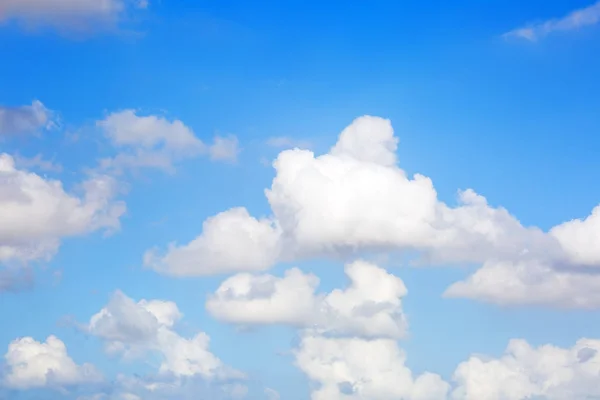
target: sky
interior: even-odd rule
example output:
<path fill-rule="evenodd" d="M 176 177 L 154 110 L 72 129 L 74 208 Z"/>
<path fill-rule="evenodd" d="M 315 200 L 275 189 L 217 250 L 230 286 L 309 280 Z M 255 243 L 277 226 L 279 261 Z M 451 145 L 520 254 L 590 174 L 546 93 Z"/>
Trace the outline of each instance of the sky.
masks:
<path fill-rule="evenodd" d="M 454 2 L 221 1 L 105 0 L 0 0 L 0 400 L 171 400 L 587 400 L 600 398 L 600 139 L 600 4 L 582 0 Z"/>

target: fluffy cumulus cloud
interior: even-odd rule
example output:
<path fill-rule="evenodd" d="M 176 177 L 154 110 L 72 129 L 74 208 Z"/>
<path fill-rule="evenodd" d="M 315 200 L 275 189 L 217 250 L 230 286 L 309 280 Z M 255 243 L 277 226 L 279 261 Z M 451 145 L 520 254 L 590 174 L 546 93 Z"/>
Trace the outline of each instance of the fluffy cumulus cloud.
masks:
<path fill-rule="evenodd" d="M 386 339 L 368 340 L 353 338 L 327 338 L 315 336 L 304 336 L 295 354 L 296 364 L 318 387 L 311 395 L 312 400 L 349 400 L 353 399 L 392 400 L 445 400 L 450 387 L 439 375 L 428 373 L 416 376 L 405 365 L 406 356 L 393 340 Z"/>
<path fill-rule="evenodd" d="M 91 26 L 102 27 L 111 27 L 118 23 L 128 9 L 144 8 L 148 5 L 147 1 L 131 0 L 1 0 L 0 5 L 0 22 L 15 20 L 28 27 L 50 26 L 62 30 L 88 30 Z"/>
<path fill-rule="evenodd" d="M 581 308 L 590 309 L 600 307 L 600 273 L 586 271 L 574 273 L 568 270 L 560 270 L 546 263 L 536 260 L 523 262 L 499 262 L 493 261 L 487 262 L 471 276 L 464 280 L 453 284 L 445 291 L 444 296 L 451 298 L 470 298 L 492 303 L 508 306 L 514 306 L 522 304 L 541 305 L 547 305 L 559 308 Z"/>
<path fill-rule="evenodd" d="M 174 325 L 182 316 L 175 303 L 161 300 L 142 300 L 135 302 L 121 292 L 115 292 L 106 307 L 92 317 L 86 328 L 87 332 L 104 340 L 107 350 L 112 353 L 121 354 L 126 357 L 136 358 L 154 354 L 160 356 L 161 362 L 158 372 L 163 375 L 179 377 L 190 377 L 197 376 L 207 379 L 214 379 L 239 378 L 242 374 L 224 365 L 221 360 L 210 352 L 209 347 L 210 339 L 203 331 L 190 338 L 185 338 L 179 335 L 174 329 Z"/>
<path fill-rule="evenodd" d="M 334 290 L 325 294 L 315 294 L 319 281 L 317 277 L 294 268 L 286 272 L 282 278 L 264 274 L 239 274 L 227 279 L 207 301 L 207 310 L 218 319 L 239 324 L 288 324 L 302 329 L 300 346 L 293 352 L 298 367 L 317 387 L 310 397 L 315 400 L 355 399 L 392 400 L 446 400 L 450 386 L 437 375 L 428 373 L 415 377 L 405 365 L 405 355 L 395 340 L 403 336 L 407 325 L 401 306 L 401 300 L 408 293 L 403 281 L 371 263 L 357 261 L 346 265 L 345 270 L 350 282 L 347 288 Z M 279 398 L 278 394 L 268 391 L 269 398 Z"/>
<path fill-rule="evenodd" d="M 270 189 L 265 192 L 273 214 L 270 219 L 257 220 L 241 208 L 231 209 L 207 220 L 201 235 L 186 245 L 172 245 L 162 254 L 155 252 L 147 253 L 145 263 L 163 273 L 177 275 L 198 275 L 266 269 L 278 261 L 288 261 L 327 255 L 347 256 L 368 251 L 409 251 L 418 253 L 421 262 L 446 265 L 481 264 L 483 269 L 448 291 L 448 295 L 474 298 L 508 304 L 561 304 L 568 306 L 600 307 L 597 297 L 592 295 L 600 290 L 596 268 L 580 269 L 599 265 L 600 255 L 597 210 L 585 219 L 566 222 L 546 232 L 536 227 L 526 227 L 504 208 L 491 206 L 484 197 L 469 189 L 460 192 L 457 206 L 451 206 L 439 200 L 431 179 L 418 174 L 410 178 L 397 164 L 396 151 L 398 140 L 389 121 L 381 118 L 366 116 L 357 119 L 341 133 L 336 144 L 325 154 L 316 157 L 312 151 L 296 149 L 281 152 L 273 164 L 276 174 Z M 503 279 L 492 285 L 485 282 L 492 274 L 502 274 Z M 577 281 L 588 280 L 586 293 L 581 295 Z"/>
<path fill-rule="evenodd" d="M 16 168 L 14 158 L 7 154 L 0 154 L 0 262 L 19 261 L 23 262 L 49 258 L 55 253 L 60 243 L 61 238 L 84 234 L 101 229 L 115 230 L 119 228 L 119 219 L 125 210 L 125 204 L 115 200 L 116 186 L 114 179 L 104 175 L 91 176 L 81 184 L 77 193 L 67 193 L 60 181 L 44 178 L 34 173 Z"/>
<path fill-rule="evenodd" d="M 3 386 L 13 389 L 48 388 L 61 388 L 74 385 L 97 382 L 102 380 L 102 376 L 92 364 L 86 364 L 78 365 L 68 354 L 65 344 L 55 336 L 49 336 L 45 342 L 38 342 L 30 337 L 26 337 L 14 340 L 9 344 L 7 352 L 4 357 L 7 371 L 3 377 Z"/>
<path fill-rule="evenodd" d="M 170 244 L 165 252 L 155 249 L 149 250 L 144 256 L 144 265 L 159 272 L 176 276 L 200 276 L 242 271 L 258 271 L 267 269 L 276 262 L 279 252 L 279 231 L 275 223 L 268 219 L 257 219 L 249 215 L 248 211 L 243 208 L 234 208 L 210 218 L 203 223 L 203 230 L 202 234 L 189 243 L 184 245 Z"/>
<path fill-rule="evenodd" d="M 567 15 L 563 17 L 531 24 L 527 26 L 518 28 L 508 32 L 503 35 L 506 38 L 515 38 L 522 39 L 534 42 L 546 36 L 556 32 L 566 32 L 575 30 L 594 25 L 600 22 L 600 1 L 589 6 L 571 12 Z"/>
<path fill-rule="evenodd" d="M 0 106 L 0 136 L 30 134 L 38 132 L 43 129 L 52 127 L 55 123 L 53 120 L 53 113 L 48 109 L 41 102 L 36 100 L 31 105 L 17 106 Z M 3 2 L 0 2 L 0 17 L 2 14 L 2 6 Z"/>
<path fill-rule="evenodd" d="M 350 280 L 350 285 L 344 290 L 337 289 L 327 294 L 315 294 L 320 279 L 311 274 L 306 274 L 295 268 L 286 272 L 283 278 L 267 275 L 238 274 L 224 281 L 214 294 L 207 299 L 206 308 L 216 319 L 239 324 L 286 324 L 310 330 L 314 333 L 341 335 L 354 335 L 364 337 L 380 337 L 399 338 L 404 335 L 406 328 L 406 320 L 401 307 L 401 299 L 408 292 L 401 279 L 372 264 L 362 261 L 357 261 L 346 266 L 345 270 Z"/>
<path fill-rule="evenodd" d="M 452 400 L 513 400 L 534 399 L 557 400 L 582 400 L 600 397 L 600 340 L 581 339 L 571 349 L 564 349 L 549 345 L 534 348 L 523 340 L 511 340 L 504 355 L 497 359 L 474 356 L 459 365 L 454 374 L 456 388 L 452 394 Z"/>
<path fill-rule="evenodd" d="M 445 381 L 438 375 L 426 372 L 416 377 L 405 364 L 406 357 L 395 341 L 384 339 L 368 340 L 353 338 L 326 338 L 318 336 L 305 335 L 294 353 L 297 366 L 317 385 L 311 396 L 313 400 L 357 399 L 386 400 L 520 400 L 534 399 L 555 400 L 581 400 L 595 398 L 600 395 L 598 380 L 600 373 L 600 344 L 599 340 L 581 339 L 572 348 L 566 349 L 546 345 L 535 348 L 522 339 L 511 340 L 503 356 L 497 358 L 474 356 L 458 365 L 452 377 L 451 383 Z"/>
<path fill-rule="evenodd" d="M 156 168 L 173 171 L 175 162 L 205 154 L 209 155 L 211 159 L 222 161 L 235 161 L 239 152 L 239 145 L 235 136 L 215 137 L 213 145 L 207 145 L 200 140 L 189 127 L 179 120 L 169 120 L 163 117 L 151 115 L 142 116 L 137 114 L 133 109 L 112 113 L 96 123 L 98 127 L 118 150 L 118 154 L 113 157 L 103 159 L 101 163 L 104 169 L 120 172 L 124 169 L 151 168 Z"/>
<path fill-rule="evenodd" d="M 558 225 L 551 229 L 550 233 L 559 240 L 563 248 L 573 262 L 585 266 L 600 266 L 600 206 L 596 206 L 587 218 L 583 219 L 577 219 Z"/>
<path fill-rule="evenodd" d="M 137 302 L 118 291 L 112 295 L 107 305 L 94 315 L 84 327 L 85 331 L 103 341 L 109 354 L 122 356 L 127 359 L 154 360 L 158 359 L 160 363 L 155 373 L 139 376 L 118 375 L 108 391 L 85 397 L 90 399 L 117 400 L 144 399 L 153 400 L 163 400 L 175 398 L 192 400 L 201 397 L 220 399 L 240 399 L 246 394 L 247 388 L 244 383 L 245 378 L 244 374 L 226 365 L 209 350 L 210 339 L 206 333 L 200 332 L 189 338 L 183 337 L 176 332 L 176 325 L 183 316 L 174 302 L 162 300 L 141 300 Z"/>
<path fill-rule="evenodd" d="M 555 226 L 543 238 L 546 244 L 531 253 L 527 247 L 526 252 L 515 258 L 491 258 L 485 261 L 482 267 L 464 281 L 458 282 L 449 287 L 444 294 L 449 297 L 464 297 L 506 305 L 533 304 L 554 306 L 560 308 L 600 308 L 600 272 L 597 267 L 600 266 L 600 207 L 596 207 L 587 218 L 569 221 Z"/>

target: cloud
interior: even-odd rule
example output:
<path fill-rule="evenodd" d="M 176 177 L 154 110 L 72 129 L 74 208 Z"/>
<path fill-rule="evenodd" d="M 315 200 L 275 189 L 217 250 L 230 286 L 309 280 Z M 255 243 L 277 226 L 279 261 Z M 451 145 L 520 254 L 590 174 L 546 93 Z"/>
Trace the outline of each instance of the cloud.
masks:
<path fill-rule="evenodd" d="M 573 272 L 568 269 L 560 270 L 547 263 L 532 260 L 521 262 L 506 262 L 488 261 L 479 269 L 465 280 L 453 284 L 445 291 L 444 296 L 450 298 L 468 298 L 508 306 L 514 306 L 526 304 L 533 305 L 545 305 L 563 309 L 574 308 L 595 309 L 600 308 L 600 273 L 592 271 L 588 272 Z"/>
<path fill-rule="evenodd" d="M 600 1 L 589 6 L 572 12 L 561 18 L 549 20 L 528 25 L 524 27 L 518 28 L 504 34 L 503 37 L 508 38 L 517 38 L 531 41 L 535 41 L 555 32 L 565 32 L 574 30 L 597 24 L 600 20 Z"/>
<path fill-rule="evenodd" d="M 596 266 L 600 265 L 600 205 L 593 209 L 591 214 L 586 219 L 575 219 L 556 226 L 551 229 L 550 234 L 556 238 L 561 243 L 562 247 L 572 261 L 577 264 L 589 266 Z"/>
<path fill-rule="evenodd" d="M 133 377 L 119 374 L 107 391 L 91 395 L 78 397 L 77 400 L 167 400 L 175 399 L 182 400 L 212 399 L 217 400 L 237 400 L 244 398 L 248 390 L 246 386 L 237 382 L 227 383 L 219 385 L 215 384 L 207 385 L 207 383 L 197 379 L 174 380 L 168 377 L 155 376 Z"/>
<path fill-rule="evenodd" d="M 445 297 L 463 297 L 512 306 L 521 304 L 550 305 L 559 308 L 582 308 L 593 309 L 600 308 L 600 271 L 596 267 L 600 266 L 600 206 L 593 209 L 591 214 L 586 219 L 576 219 L 557 225 L 550 230 L 548 236 L 556 239 L 556 245 L 563 251 L 560 256 L 542 257 L 543 248 L 539 250 L 537 259 L 525 256 L 516 260 L 487 260 L 481 268 L 468 278 L 449 287 L 445 293 Z M 553 249 L 549 243 L 545 249 L 550 255 Z"/>
<path fill-rule="evenodd" d="M 13 158 L 7 154 L 0 154 L 0 262 L 19 261 L 24 262 L 50 258 L 57 250 L 63 237 L 82 235 L 98 230 L 115 230 L 120 228 L 120 218 L 125 211 L 125 204 L 114 199 L 116 194 L 116 182 L 106 175 L 93 175 L 80 184 L 80 195 L 67 193 L 60 181 L 44 178 L 34 173 L 17 169 Z"/>
<path fill-rule="evenodd" d="M 535 348 L 522 339 L 510 341 L 504 355 L 497 359 L 473 356 L 458 366 L 454 374 L 454 378 L 457 387 L 452 394 L 452 400 L 466 400 L 499 399 L 514 400 L 540 398 L 551 400 L 561 400 L 565 399 L 580 400 L 595 398 L 600 395 L 600 387 L 597 380 L 600 375 L 600 340 L 580 339 L 571 349 L 563 349 L 550 345 L 546 345 Z"/>
<path fill-rule="evenodd" d="M 296 365 L 317 387 L 311 394 L 312 400 L 361 399 L 384 400 L 476 400 L 489 399 L 516 400 L 533 399 L 556 400 L 585 400 L 600 395 L 598 380 L 600 372 L 600 340 L 581 339 L 571 348 L 565 349 L 550 345 L 544 345 L 536 348 L 520 338 L 511 340 L 504 354 L 498 358 L 473 355 L 466 361 L 459 364 L 453 374 L 451 382 L 445 382 L 439 375 L 427 372 L 416 377 L 405 364 L 406 356 L 395 341 L 387 339 L 368 340 L 355 338 L 326 338 L 318 336 L 307 335 L 302 337 L 299 347 L 294 352 Z"/>
<path fill-rule="evenodd" d="M 209 296 L 206 307 L 210 314 L 220 320 L 240 324 L 286 324 L 307 329 L 321 334 L 350 335 L 365 337 L 377 337 L 400 338 L 405 334 L 407 322 L 401 307 L 401 298 L 407 294 L 403 281 L 375 265 L 362 261 L 357 261 L 346 266 L 345 270 L 350 280 L 350 285 L 344 290 L 337 289 L 327 294 L 315 294 L 320 279 L 311 274 L 306 274 L 295 268 L 287 271 L 283 278 L 267 275 L 238 274 L 225 280 L 213 295 Z"/>
<path fill-rule="evenodd" d="M 172 244 L 163 257 L 151 252 L 146 254 L 145 263 L 162 273 L 183 276 L 265 270 L 280 261 L 292 261 L 327 256 L 350 258 L 366 252 L 408 252 L 419 255 L 415 262 L 440 265 L 484 265 L 477 278 L 467 280 L 477 290 L 450 289 L 448 295 L 481 299 L 500 303 L 557 305 L 570 297 L 570 306 L 598 306 L 593 293 L 600 292 L 599 280 L 589 278 L 586 293 L 580 293 L 577 282 L 588 279 L 590 273 L 600 267 L 600 247 L 596 243 L 598 220 L 596 210 L 586 220 L 565 222 L 546 232 L 536 227 L 524 227 L 517 218 L 504 208 L 491 206 L 484 197 L 469 189 L 459 192 L 458 205 L 451 206 L 439 200 L 431 179 L 418 174 L 410 178 L 397 164 L 396 150 L 398 143 L 390 122 L 381 118 L 366 116 L 357 119 L 341 132 L 337 142 L 328 153 L 318 156 L 311 151 L 296 149 L 282 151 L 273 164 L 276 174 L 270 189 L 265 191 L 273 215 L 267 219 L 257 221 L 243 208 L 231 209 L 207 220 L 200 235 L 188 245 L 178 247 Z M 501 265 L 504 280 L 486 285 L 484 277 L 493 265 Z M 508 282 L 520 282 L 522 296 L 514 293 Z M 547 293 L 540 295 L 540 284 Z"/>
<path fill-rule="evenodd" d="M 177 323 L 184 317 L 174 302 L 162 300 L 141 300 L 136 302 L 118 290 L 111 297 L 107 305 L 94 315 L 82 328 L 88 333 L 102 340 L 108 353 L 130 360 L 137 359 L 149 361 L 159 359 L 159 364 L 156 372 L 142 376 L 128 376 L 120 374 L 110 386 L 110 390 L 90 396 L 90 400 L 132 400 L 136 399 L 163 400 L 175 398 L 184 400 L 197 398 L 238 399 L 244 396 L 247 390 L 243 382 L 244 374 L 226 365 L 209 351 L 209 337 L 203 331 L 190 338 L 184 338 L 174 331 Z"/>
<path fill-rule="evenodd" d="M 418 250 L 432 262 L 447 263 L 465 263 L 480 262 L 490 257 L 515 257 L 525 250 L 534 251 L 555 242 L 536 228 L 526 228 L 504 209 L 490 207 L 485 198 L 470 190 L 461 191 L 458 207 L 450 207 L 439 201 L 431 179 L 418 174 L 411 179 L 396 165 L 395 140 L 389 121 L 365 116 L 357 120 L 341 134 L 337 144 L 327 154 L 317 157 L 310 151 L 290 150 L 281 152 L 274 164 L 276 176 L 266 195 L 276 219 L 283 232 L 281 241 L 291 258 L 306 258 L 324 254 L 350 254 L 362 251 Z"/>
<path fill-rule="evenodd" d="M 33 157 L 26 157 L 15 154 L 13 157 L 15 164 L 18 168 L 27 169 L 25 170 L 33 169 L 37 169 L 44 172 L 50 172 L 59 173 L 63 171 L 62 165 L 51 160 L 44 159 L 42 155 L 38 154 Z"/>
<path fill-rule="evenodd" d="M 211 160 L 219 161 L 236 162 L 240 152 L 239 143 L 238 139 L 234 135 L 230 135 L 226 137 L 215 136 L 214 142 L 209 148 L 209 155 Z"/>
<path fill-rule="evenodd" d="M 170 121 L 164 118 L 155 116 L 138 116 L 134 110 L 126 110 L 108 115 L 104 120 L 97 121 L 97 125 L 109 140 L 120 152 L 117 156 L 111 159 L 106 159 L 102 162 L 105 167 L 115 169 L 149 167 L 161 168 L 169 170 L 173 169 L 172 162 L 196 156 L 206 151 L 204 143 L 194 135 L 193 131 L 180 120 Z"/>
<path fill-rule="evenodd" d="M 86 364 L 78 365 L 68 356 L 65 344 L 55 336 L 49 336 L 45 342 L 38 342 L 30 337 L 26 337 L 14 340 L 9 345 L 8 350 L 4 357 L 7 371 L 3 379 L 3 386 L 14 389 L 24 389 L 48 387 L 59 388 L 66 386 L 102 381 L 102 376 L 92 364 Z"/>
<path fill-rule="evenodd" d="M 31 105 L 18 106 L 14 107 L 0 106 L 0 137 L 12 135 L 20 135 L 36 133 L 43 129 L 47 129 L 51 127 L 56 123 L 53 120 L 53 113 L 48 109 L 39 101 L 35 100 Z M 2 3 L 0 3 L 0 17 L 2 14 Z"/>
<path fill-rule="evenodd" d="M 368 340 L 353 338 L 327 338 L 309 335 L 302 338 L 299 348 L 294 351 L 296 365 L 310 380 L 319 386 L 311 394 L 311 400 L 350 400 L 354 399 L 391 400 L 445 400 L 450 387 L 438 374 L 426 373 L 415 377 L 405 363 L 406 357 L 395 341 L 387 339 Z"/>
<path fill-rule="evenodd" d="M 268 219 L 256 219 L 250 216 L 245 208 L 234 208 L 210 218 L 203 223 L 203 233 L 186 245 L 178 246 L 174 243 L 170 244 L 165 254 L 160 254 L 157 249 L 147 251 L 144 257 L 144 265 L 162 273 L 177 276 L 199 276 L 241 271 L 259 271 L 269 268 L 276 260 L 278 255 L 279 235 L 277 227 Z"/>
<path fill-rule="evenodd" d="M 174 163 L 205 154 L 209 155 L 211 159 L 219 161 L 235 161 L 239 151 L 237 138 L 232 135 L 225 137 L 215 137 L 213 145 L 208 146 L 195 136 L 194 132 L 180 120 L 170 120 L 155 115 L 139 116 L 133 109 L 112 113 L 102 120 L 96 122 L 96 126 L 101 130 L 118 152 L 116 156 L 101 160 L 101 169 L 121 173 L 124 169 L 155 168 L 162 169 L 170 172 L 174 171 Z"/>
<path fill-rule="evenodd" d="M 173 330 L 174 325 L 182 316 L 175 303 L 161 300 L 142 300 L 135 302 L 124 294 L 120 292 L 115 292 L 106 307 L 93 316 L 85 328 L 88 333 L 102 339 L 105 343 L 108 352 L 130 358 L 141 358 L 152 354 L 160 357 L 161 362 L 158 373 L 166 376 L 183 377 L 191 377 L 198 376 L 208 380 L 217 379 L 240 378 L 243 374 L 228 367 L 219 359 L 209 351 L 210 338 L 203 331 L 188 339 L 181 336 Z"/>
<path fill-rule="evenodd" d="M 62 31 L 69 30 L 86 31 L 92 27 L 114 27 L 123 17 L 127 10 L 134 8 L 146 8 L 148 3 L 125 0 L 105 0 L 101 1 L 95 0 L 3 0 L 0 4 L 0 22 L 15 20 L 29 28 L 48 26 Z"/>

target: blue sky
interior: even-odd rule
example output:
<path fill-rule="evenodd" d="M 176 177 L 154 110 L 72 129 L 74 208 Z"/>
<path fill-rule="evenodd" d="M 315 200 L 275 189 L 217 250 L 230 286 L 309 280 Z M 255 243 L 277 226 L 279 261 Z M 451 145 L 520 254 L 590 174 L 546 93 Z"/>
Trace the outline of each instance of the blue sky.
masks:
<path fill-rule="evenodd" d="M 0 192 L 0 344 L 3 353 L 0 399 L 115 399 L 212 398 L 283 399 L 464 400 L 585 399 L 600 395 L 600 295 L 600 214 L 599 161 L 600 57 L 600 4 L 578 1 L 401 2 L 191 2 L 106 0 L 103 7 L 92 1 L 36 0 L 29 3 L 0 1 Z"/>

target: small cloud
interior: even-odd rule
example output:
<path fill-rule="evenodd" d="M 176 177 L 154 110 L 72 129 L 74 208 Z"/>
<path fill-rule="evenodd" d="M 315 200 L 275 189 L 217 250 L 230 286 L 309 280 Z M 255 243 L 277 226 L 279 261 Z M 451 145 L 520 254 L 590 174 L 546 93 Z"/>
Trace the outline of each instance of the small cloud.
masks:
<path fill-rule="evenodd" d="M 215 161 L 219 161 L 236 162 L 239 154 L 241 150 L 239 146 L 239 142 L 236 136 L 232 135 L 228 135 L 227 137 L 215 136 L 213 144 L 209 148 L 210 159 Z"/>
<path fill-rule="evenodd" d="M 135 171 L 144 168 L 160 169 L 170 173 L 174 173 L 178 162 L 202 156 L 207 156 L 214 161 L 222 161 L 235 162 L 240 151 L 237 138 L 232 135 L 226 137 L 216 136 L 212 144 L 207 144 L 198 138 L 191 128 L 178 119 L 169 119 L 159 115 L 141 115 L 135 110 L 130 109 L 112 113 L 102 120 L 96 122 L 96 126 L 104 135 L 116 152 L 114 156 L 100 160 L 100 169 L 111 172 L 118 175 L 127 170 Z"/>
<path fill-rule="evenodd" d="M 527 26 L 512 30 L 502 35 L 506 39 L 515 38 L 522 39 L 534 42 L 552 33 L 561 31 L 565 32 L 574 30 L 588 26 L 596 25 L 600 20 L 600 1 L 599 1 L 588 7 L 573 11 L 564 17 L 531 24 Z"/>
<path fill-rule="evenodd" d="M 0 136 L 34 134 L 44 129 L 49 129 L 55 126 L 56 122 L 53 119 L 53 112 L 45 107 L 41 101 L 34 100 L 31 105 L 15 106 L 0 106 Z M 2 7 L 0 2 L 0 15 L 2 15 Z"/>

